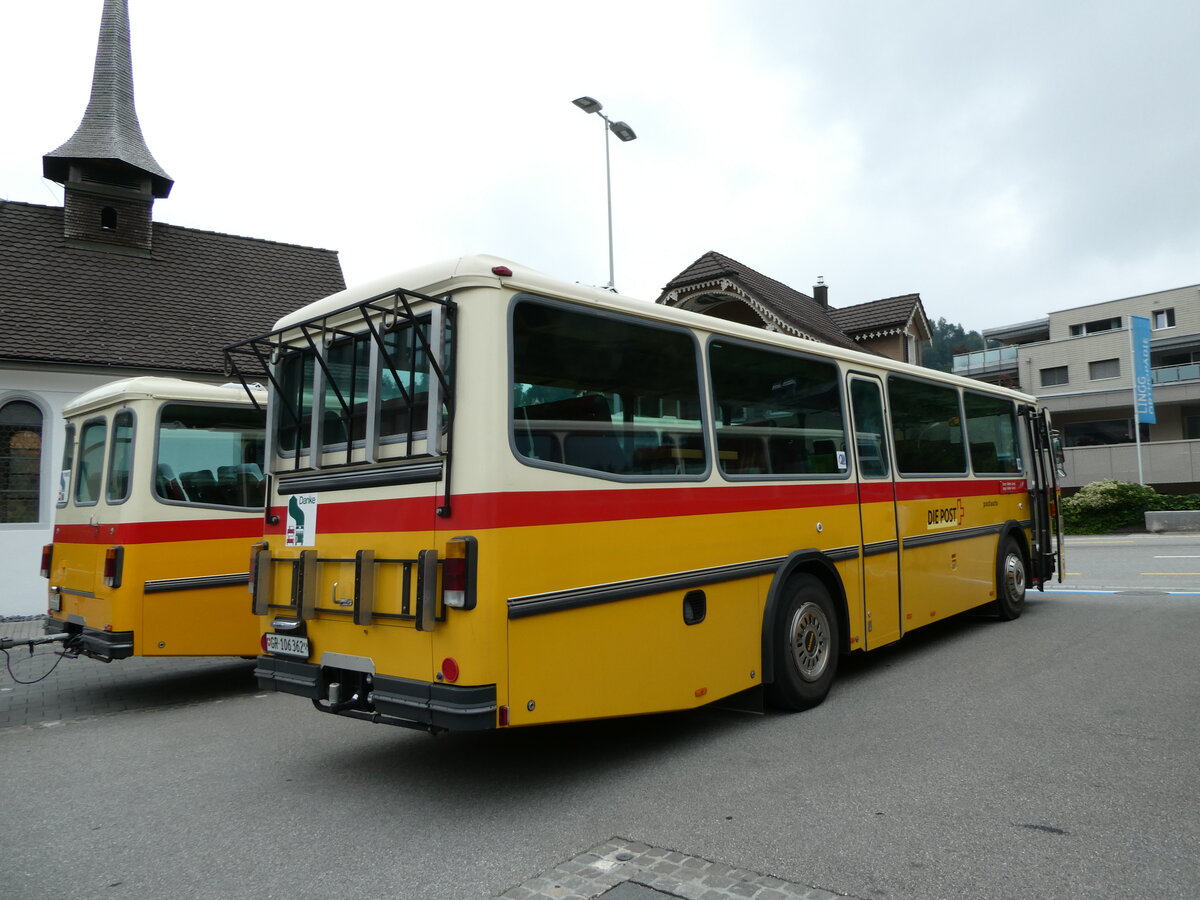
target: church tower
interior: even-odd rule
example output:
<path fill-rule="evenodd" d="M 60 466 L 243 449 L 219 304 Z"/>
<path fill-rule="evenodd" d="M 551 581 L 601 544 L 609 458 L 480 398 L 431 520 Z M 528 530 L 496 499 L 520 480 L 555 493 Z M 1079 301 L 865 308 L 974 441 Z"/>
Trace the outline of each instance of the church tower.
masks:
<path fill-rule="evenodd" d="M 104 0 L 90 99 L 79 127 L 68 141 L 43 157 L 43 176 L 64 186 L 64 228 L 68 246 L 148 256 L 152 248 L 152 211 L 154 199 L 167 197 L 174 183 L 149 152 L 141 131 L 134 104 L 130 33 L 127 0 Z"/>

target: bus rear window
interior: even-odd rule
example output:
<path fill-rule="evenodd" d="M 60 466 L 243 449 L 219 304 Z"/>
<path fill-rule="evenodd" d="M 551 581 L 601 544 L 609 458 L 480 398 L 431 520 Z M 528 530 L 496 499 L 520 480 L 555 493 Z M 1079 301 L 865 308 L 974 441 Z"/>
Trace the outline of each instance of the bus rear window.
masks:
<path fill-rule="evenodd" d="M 74 423 L 67 423 L 65 427 L 65 437 L 63 454 L 60 469 L 59 487 L 56 506 L 60 508 L 65 507 L 68 501 L 71 487 L 75 448 L 75 434 L 76 428 Z"/>
<path fill-rule="evenodd" d="M 261 415 L 252 408 L 166 404 L 161 410 L 156 442 L 155 494 L 161 501 L 208 506 L 251 508 L 263 506 L 265 493 L 263 473 L 264 431 Z"/>
<path fill-rule="evenodd" d="M 107 426 L 104 419 L 85 422 L 80 431 L 78 472 L 76 476 L 74 500 L 77 505 L 91 505 L 98 502 L 101 489 L 105 451 Z"/>
<path fill-rule="evenodd" d="M 108 469 L 106 481 L 106 500 L 110 503 L 119 503 L 128 499 L 131 486 L 132 462 L 134 431 L 134 416 L 132 410 L 121 410 L 115 414 L 113 421 L 112 447 L 109 456 Z"/>
<path fill-rule="evenodd" d="M 311 348 L 286 355 L 280 368 L 280 389 L 276 445 L 282 453 L 307 452 L 311 443 L 315 396 L 320 401 L 321 446 L 326 452 L 362 442 L 368 435 L 368 416 L 374 402 L 378 411 L 377 439 L 382 442 L 412 440 L 427 431 L 430 365 L 424 343 L 430 339 L 430 319 L 427 315 L 416 321 L 396 324 L 376 344 L 366 332 L 332 341 L 325 352 L 323 366 L 319 366 Z M 442 366 L 450 370 L 450 334 L 447 328 L 446 342 L 442 350 Z M 372 377 L 378 386 L 375 399 L 371 393 Z"/>
<path fill-rule="evenodd" d="M 527 462 L 617 476 L 697 477 L 708 470 L 707 454 L 702 430 L 697 345 L 691 333 L 630 318 L 522 299 L 512 312 L 512 440 L 516 453 Z"/>

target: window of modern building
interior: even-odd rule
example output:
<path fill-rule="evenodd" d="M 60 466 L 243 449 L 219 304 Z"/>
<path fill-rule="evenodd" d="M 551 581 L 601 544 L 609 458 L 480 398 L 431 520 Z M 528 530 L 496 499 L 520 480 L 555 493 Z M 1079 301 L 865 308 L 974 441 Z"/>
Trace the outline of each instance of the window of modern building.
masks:
<path fill-rule="evenodd" d="M 1156 330 L 1175 327 L 1175 315 L 1173 307 L 1154 311 L 1152 315 L 1153 328 Z"/>
<path fill-rule="evenodd" d="M 1200 415 L 1189 415 L 1184 417 L 1184 437 L 1187 439 L 1200 439 Z"/>
<path fill-rule="evenodd" d="M 1062 426 L 1062 433 L 1066 447 L 1076 447 L 1130 443 L 1134 442 L 1133 422 L 1130 418 L 1078 423 L 1068 423 Z M 1141 440 L 1149 441 L 1149 424 L 1141 423 Z"/>
<path fill-rule="evenodd" d="M 1119 359 L 1113 358 L 1114 359 L 1097 360 L 1089 363 L 1089 376 L 1091 380 L 1098 380 L 1116 378 L 1120 376 L 1120 363 Z"/>
<path fill-rule="evenodd" d="M 1180 351 L 1182 352 L 1164 353 L 1152 356 L 1152 365 L 1155 367 L 1189 365 L 1195 363 L 1200 362 L 1200 353 L 1189 351 Z"/>
<path fill-rule="evenodd" d="M 1122 319 L 1119 316 L 1110 318 L 1091 321 L 1070 326 L 1070 336 L 1080 336 L 1114 330 L 1121 328 Z"/>
<path fill-rule="evenodd" d="M 32 523 L 39 521 L 41 457 L 43 429 L 43 414 L 32 402 L 18 400 L 6 403 L 0 409 L 0 524 L 21 523 Z"/>
<path fill-rule="evenodd" d="M 1055 367 L 1040 369 L 1040 383 L 1042 387 L 1064 385 L 1068 383 L 1068 367 L 1064 365 Z"/>

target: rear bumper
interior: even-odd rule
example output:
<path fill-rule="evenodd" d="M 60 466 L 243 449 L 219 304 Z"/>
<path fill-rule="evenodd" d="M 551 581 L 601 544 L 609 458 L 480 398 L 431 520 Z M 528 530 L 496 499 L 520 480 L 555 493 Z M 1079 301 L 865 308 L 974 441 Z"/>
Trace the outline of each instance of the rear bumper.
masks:
<path fill-rule="evenodd" d="M 72 640 L 78 639 L 81 643 L 81 649 L 88 655 L 111 659 L 124 659 L 132 656 L 134 652 L 134 631 L 110 632 L 88 627 L 69 621 L 47 618 L 44 627 L 44 634 L 68 633 L 72 635 Z"/>
<path fill-rule="evenodd" d="M 460 686 L 378 675 L 367 676 L 363 673 L 323 666 L 297 660 L 263 655 L 258 657 L 255 676 L 261 689 L 292 694 L 310 699 L 321 711 L 369 721 L 434 731 L 473 731 L 493 729 L 497 723 L 496 685 Z M 357 698 L 333 705 L 327 703 L 330 684 L 340 684 L 343 695 L 351 694 L 357 685 Z"/>

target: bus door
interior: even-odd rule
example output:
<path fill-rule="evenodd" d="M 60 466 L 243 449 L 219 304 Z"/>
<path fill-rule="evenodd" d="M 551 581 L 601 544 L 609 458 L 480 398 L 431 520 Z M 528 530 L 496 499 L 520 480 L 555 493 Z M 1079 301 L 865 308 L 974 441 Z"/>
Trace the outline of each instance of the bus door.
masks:
<path fill-rule="evenodd" d="M 1027 474 L 1030 494 L 1032 542 L 1031 553 L 1031 581 L 1040 589 L 1058 570 L 1058 581 L 1062 582 L 1065 565 L 1063 547 L 1063 525 L 1061 515 L 1061 493 L 1057 479 L 1065 474 L 1061 445 L 1051 429 L 1047 410 L 1024 406 L 1019 410 L 1026 425 L 1026 433 L 1032 456 Z"/>
<path fill-rule="evenodd" d="M 882 386 L 877 378 L 853 374 L 849 381 L 858 472 L 858 487 L 863 566 L 864 618 L 866 625 L 866 648 L 870 649 L 899 639 L 902 633 L 900 600 L 899 549 L 894 471 L 891 467 Z"/>

